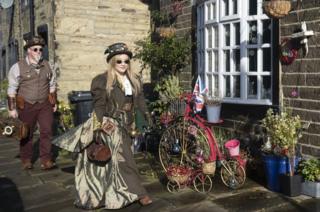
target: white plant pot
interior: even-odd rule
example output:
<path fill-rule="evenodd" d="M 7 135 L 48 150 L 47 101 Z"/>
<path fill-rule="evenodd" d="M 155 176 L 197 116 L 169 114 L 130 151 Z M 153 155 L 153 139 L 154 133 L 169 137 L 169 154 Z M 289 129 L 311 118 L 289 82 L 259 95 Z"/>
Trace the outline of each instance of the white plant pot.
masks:
<path fill-rule="evenodd" d="M 319 198 L 320 196 L 320 182 L 318 182 L 306 181 L 302 183 L 302 194 L 303 194 L 313 197 Z"/>
<path fill-rule="evenodd" d="M 207 121 L 210 123 L 218 123 L 220 120 L 221 104 L 217 105 L 206 105 L 207 115 Z"/>

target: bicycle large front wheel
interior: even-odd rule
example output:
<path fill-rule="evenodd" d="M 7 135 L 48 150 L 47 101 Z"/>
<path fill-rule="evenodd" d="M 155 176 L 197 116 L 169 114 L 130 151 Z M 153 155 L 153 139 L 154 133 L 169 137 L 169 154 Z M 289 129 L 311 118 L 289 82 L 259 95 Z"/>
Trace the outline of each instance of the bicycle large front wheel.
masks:
<path fill-rule="evenodd" d="M 201 163 L 209 158 L 210 152 L 210 147 L 204 130 L 200 128 L 194 123 L 190 121 L 185 121 L 183 120 L 168 127 L 164 132 L 161 138 L 159 145 L 159 156 L 161 164 L 166 172 L 170 166 L 183 166 L 195 168 L 201 168 Z"/>

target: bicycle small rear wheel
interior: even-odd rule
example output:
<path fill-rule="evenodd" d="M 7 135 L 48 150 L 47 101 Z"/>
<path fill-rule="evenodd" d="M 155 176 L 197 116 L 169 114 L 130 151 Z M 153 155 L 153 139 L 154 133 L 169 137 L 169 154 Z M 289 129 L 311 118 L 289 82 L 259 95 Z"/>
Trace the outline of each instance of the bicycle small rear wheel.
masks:
<path fill-rule="evenodd" d="M 213 185 L 212 180 L 209 175 L 207 175 L 203 173 L 198 173 L 195 177 L 193 181 L 193 185 L 196 191 L 200 193 L 209 193 L 211 190 Z"/>
<path fill-rule="evenodd" d="M 170 193 L 174 193 L 179 192 L 180 188 L 180 184 L 176 181 L 168 181 L 167 184 L 167 189 Z"/>
<path fill-rule="evenodd" d="M 243 186 L 245 182 L 246 178 L 246 173 L 244 169 L 239 163 L 240 162 L 233 160 L 229 160 L 231 161 L 225 161 L 222 166 L 221 169 L 221 178 L 223 183 L 228 187 L 232 189 L 237 189 Z"/>

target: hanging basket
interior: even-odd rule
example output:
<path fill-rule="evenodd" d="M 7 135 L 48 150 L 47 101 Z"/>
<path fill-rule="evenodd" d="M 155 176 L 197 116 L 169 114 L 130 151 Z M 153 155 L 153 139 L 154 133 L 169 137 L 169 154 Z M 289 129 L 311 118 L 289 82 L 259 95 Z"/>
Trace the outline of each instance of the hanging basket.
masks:
<path fill-rule="evenodd" d="M 175 35 L 176 33 L 176 29 L 173 27 L 160 27 L 156 29 L 156 32 L 161 36 L 159 37 L 166 38 L 171 37 Z"/>
<path fill-rule="evenodd" d="M 271 1 L 266 1 L 263 3 L 263 7 L 265 12 L 270 18 L 274 18 L 278 19 L 283 17 L 287 15 L 291 9 L 291 2 L 286 0 L 269 0 Z"/>

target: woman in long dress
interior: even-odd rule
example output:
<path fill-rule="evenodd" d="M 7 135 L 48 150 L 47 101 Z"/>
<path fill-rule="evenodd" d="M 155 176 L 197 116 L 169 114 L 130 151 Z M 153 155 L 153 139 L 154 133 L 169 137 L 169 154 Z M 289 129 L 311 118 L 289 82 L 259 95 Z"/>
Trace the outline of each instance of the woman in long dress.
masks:
<path fill-rule="evenodd" d="M 53 142 L 57 145 L 79 153 L 75 170 L 75 177 L 76 197 L 75 206 L 87 209 L 93 209 L 97 208 L 116 209 L 121 208 L 138 200 L 141 205 L 147 205 L 153 202 L 142 185 L 131 148 L 131 141 L 130 134 L 134 120 L 134 108 L 138 108 L 144 113 L 146 118 L 150 120 L 144 97 L 140 80 L 130 69 L 130 61 L 132 54 L 128 49 L 127 45 L 123 43 L 115 43 L 106 49 L 108 67 L 107 71 L 95 77 L 92 81 L 91 86 L 91 90 L 93 98 L 93 106 L 94 112 L 99 122 L 103 125 L 112 123 L 115 127 L 111 132 L 107 132 L 103 138 L 108 144 L 112 153 L 111 159 L 108 163 L 101 165 L 88 160 L 87 149 L 92 139 L 95 126 L 93 118 L 76 128 L 63 138 L 57 139 Z"/>

